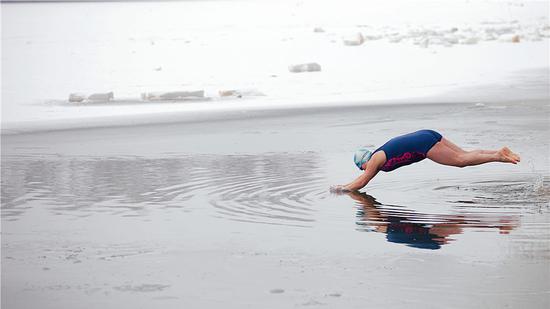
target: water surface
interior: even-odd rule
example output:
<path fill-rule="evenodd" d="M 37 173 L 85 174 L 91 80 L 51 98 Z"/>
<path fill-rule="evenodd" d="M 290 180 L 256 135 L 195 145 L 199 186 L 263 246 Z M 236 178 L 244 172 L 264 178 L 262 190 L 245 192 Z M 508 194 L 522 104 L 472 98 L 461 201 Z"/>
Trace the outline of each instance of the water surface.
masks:
<path fill-rule="evenodd" d="M 475 295 L 491 303 L 510 304 L 529 301 L 535 306 L 547 304 L 548 282 L 547 264 L 550 258 L 550 194 L 547 156 L 548 142 L 540 132 L 547 130 L 548 106 L 535 102 L 527 104 L 504 104 L 493 106 L 429 105 L 344 109 L 230 121 L 60 131 L 2 136 L 2 299 L 10 307 L 27 307 L 40 301 L 50 308 L 61 304 L 57 297 L 78 301 L 91 308 L 94 300 L 103 299 L 110 308 L 122 303 L 161 303 L 170 308 L 185 304 L 207 307 L 224 298 L 223 291 L 241 292 L 234 287 L 245 287 L 256 295 L 294 295 L 299 302 L 284 298 L 279 305 L 321 303 L 353 307 L 359 303 L 367 277 L 373 279 L 371 289 L 390 294 L 396 287 L 402 291 L 400 299 L 415 299 L 424 304 L 431 303 L 433 292 L 443 286 L 454 286 L 457 304 L 477 307 L 462 295 Z M 523 155 L 521 165 L 492 164 L 462 169 L 441 166 L 426 160 L 391 173 L 381 173 L 360 193 L 333 195 L 328 192 L 329 185 L 346 182 L 358 175 L 350 157 L 359 144 L 379 145 L 387 138 L 419 126 L 436 129 L 465 148 L 509 146 Z M 347 282 L 346 293 L 336 288 L 327 290 L 325 276 L 333 276 L 336 283 Z M 265 302 L 264 296 L 239 295 L 253 303 Z M 434 268 L 448 269 L 454 276 L 441 276 Z M 404 281 L 424 288 L 421 292 L 410 288 Z M 448 120 L 456 116 L 463 120 L 456 124 Z M 347 271 L 369 267 L 362 272 Z M 236 301 L 230 307 L 245 305 Z"/>

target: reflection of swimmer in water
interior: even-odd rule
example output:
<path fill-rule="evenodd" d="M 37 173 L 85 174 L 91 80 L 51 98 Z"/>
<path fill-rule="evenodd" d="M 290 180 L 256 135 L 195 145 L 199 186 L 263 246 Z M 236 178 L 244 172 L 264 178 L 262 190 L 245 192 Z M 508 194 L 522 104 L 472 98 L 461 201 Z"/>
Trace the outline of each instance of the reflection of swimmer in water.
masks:
<path fill-rule="evenodd" d="M 421 161 L 427 157 L 433 161 L 445 165 L 460 167 L 472 166 L 492 162 L 503 162 L 517 164 L 520 160 L 519 156 L 506 147 L 499 150 L 481 150 L 465 151 L 442 136 L 438 133 L 432 130 L 422 130 L 399 136 L 390 140 L 373 152 L 365 148 L 359 149 L 355 154 L 354 159 L 355 163 L 359 169 L 364 170 L 363 174 L 349 184 L 333 186 L 330 190 L 336 193 L 355 191 L 364 187 L 381 170 L 387 172 L 392 171 L 400 167 Z"/>
<path fill-rule="evenodd" d="M 387 234 L 386 235 L 388 242 L 401 243 L 411 247 L 426 249 L 438 249 L 443 245 L 449 243 L 451 235 L 461 234 L 464 228 L 498 228 L 501 234 L 508 234 L 517 224 L 517 218 L 510 216 L 494 218 L 493 219 L 481 216 L 467 215 L 428 215 L 419 213 L 409 210 L 398 211 L 383 208 L 381 203 L 377 202 L 372 196 L 359 192 L 355 191 L 348 193 L 350 197 L 359 202 L 360 207 L 358 211 L 358 215 L 359 219 L 358 224 L 367 228 L 364 229 Z M 436 223 L 430 223 L 426 221 L 436 221 Z M 425 221 L 423 223 L 411 221 Z"/>

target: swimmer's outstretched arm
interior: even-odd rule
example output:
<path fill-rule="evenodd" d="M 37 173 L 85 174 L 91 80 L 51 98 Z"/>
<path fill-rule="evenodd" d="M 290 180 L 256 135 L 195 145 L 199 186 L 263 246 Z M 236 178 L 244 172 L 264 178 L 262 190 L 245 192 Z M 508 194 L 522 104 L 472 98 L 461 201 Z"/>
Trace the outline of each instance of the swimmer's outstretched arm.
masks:
<path fill-rule="evenodd" d="M 367 162 L 365 170 L 363 174 L 362 174 L 353 181 L 345 185 L 338 185 L 331 187 L 331 192 L 336 193 L 340 193 L 351 192 L 356 191 L 366 186 L 376 175 L 379 171 L 382 166 L 386 162 L 385 155 L 375 155 Z"/>
<path fill-rule="evenodd" d="M 353 181 L 343 186 L 342 191 L 345 192 L 351 192 L 356 191 L 363 188 L 364 187 L 375 177 L 378 172 L 378 170 L 368 170 L 367 168 L 367 170 Z"/>

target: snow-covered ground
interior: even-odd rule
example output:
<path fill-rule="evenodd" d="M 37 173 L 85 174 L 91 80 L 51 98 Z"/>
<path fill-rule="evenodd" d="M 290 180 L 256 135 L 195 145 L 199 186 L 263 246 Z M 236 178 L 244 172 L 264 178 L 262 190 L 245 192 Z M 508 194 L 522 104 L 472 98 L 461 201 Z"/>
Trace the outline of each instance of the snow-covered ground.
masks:
<path fill-rule="evenodd" d="M 54 125 L 70 120 L 79 124 L 111 116 L 171 114 L 178 112 L 290 107 L 309 105 L 316 106 L 398 100 L 418 101 L 422 98 L 437 96 L 451 100 L 449 96 L 476 88 L 477 92 L 467 97 L 471 101 L 488 99 L 483 87 L 502 89 L 504 98 L 513 97 L 513 92 L 520 92 L 519 98 L 528 95 L 531 83 L 542 84 L 542 95 L 547 95 L 550 43 L 549 2 L 505 1 L 450 1 L 428 2 L 390 1 L 238 1 L 228 1 L 2 4 L 2 129 L 23 128 L 31 123 L 48 122 Z M 195 102 L 157 102 L 141 103 L 141 93 L 203 90 L 209 99 Z M 69 93 L 93 93 L 114 92 L 114 102 L 103 104 L 69 106 Z M 291 73 L 288 66 L 316 62 L 322 69 L 316 72 Z M 221 97 L 219 92 L 244 89 L 244 97 Z"/>

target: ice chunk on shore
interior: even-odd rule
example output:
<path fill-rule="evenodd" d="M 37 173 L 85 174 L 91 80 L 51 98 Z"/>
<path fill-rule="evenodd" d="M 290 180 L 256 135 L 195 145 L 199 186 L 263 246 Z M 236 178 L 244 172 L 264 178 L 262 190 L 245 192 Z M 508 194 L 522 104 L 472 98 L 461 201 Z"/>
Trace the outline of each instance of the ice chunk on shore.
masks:
<path fill-rule="evenodd" d="M 110 101 L 114 99 L 114 93 L 112 92 L 109 92 L 105 93 L 94 93 L 88 96 L 84 94 L 80 93 L 71 93 L 69 96 L 69 102 L 74 102 L 78 103 L 85 102 L 106 102 Z"/>
<path fill-rule="evenodd" d="M 430 42 L 429 38 L 425 37 L 421 39 L 416 43 L 415 41 L 415 44 L 419 45 L 421 47 L 426 48 L 428 47 Z"/>
<path fill-rule="evenodd" d="M 402 39 L 403 41 L 404 36 L 397 33 L 393 33 L 388 36 L 388 41 L 391 43 L 397 43 L 401 42 Z"/>
<path fill-rule="evenodd" d="M 507 42 L 518 43 L 524 41 L 541 41 L 550 37 L 550 25 L 540 23 L 536 23 L 522 25 L 514 21 L 497 21 L 471 25 L 466 24 L 460 27 L 431 27 L 408 25 L 400 28 L 390 27 L 375 28 L 369 29 L 368 33 L 362 32 L 362 40 L 359 35 L 345 39 L 345 45 L 358 45 L 368 40 L 385 39 L 392 43 L 404 42 L 413 44 L 424 48 L 436 45 L 440 45 L 449 47 L 458 44 L 473 45 L 484 42 L 497 40 L 501 42 Z"/>
<path fill-rule="evenodd" d="M 371 34 L 367 35 L 363 35 L 364 41 L 372 41 L 379 40 L 383 38 L 383 35 L 379 34 Z"/>
<path fill-rule="evenodd" d="M 305 64 L 301 64 L 291 65 L 288 67 L 289 71 L 293 73 L 310 72 L 314 72 L 321 71 L 321 66 L 317 63 L 303 63 Z"/>
<path fill-rule="evenodd" d="M 110 101 L 114 99 L 114 93 L 112 92 L 108 92 L 106 93 L 95 93 L 88 96 L 88 100 L 91 101 Z"/>
<path fill-rule="evenodd" d="M 497 26 L 489 27 L 485 29 L 485 32 L 490 33 L 492 33 L 498 35 L 509 34 L 513 33 L 516 29 L 516 27 L 508 25 L 499 25 Z"/>
<path fill-rule="evenodd" d="M 239 90 L 220 90 L 219 92 L 219 96 L 222 97 L 236 97 L 240 98 L 246 96 L 265 96 L 265 94 L 257 90 L 253 89 L 243 89 Z"/>
<path fill-rule="evenodd" d="M 79 93 L 71 93 L 69 96 L 69 102 L 74 102 L 78 103 L 82 102 L 86 99 L 86 95 Z"/>
<path fill-rule="evenodd" d="M 365 40 L 364 36 L 360 33 L 355 33 L 357 34 L 348 37 L 344 37 L 343 40 L 344 45 L 351 46 L 357 46 L 363 44 Z"/>
<path fill-rule="evenodd" d="M 519 43 L 520 41 L 520 36 L 516 34 L 503 34 L 505 35 L 501 35 L 498 40 L 501 42 L 506 42 Z"/>
<path fill-rule="evenodd" d="M 477 44 L 479 40 L 475 37 L 465 37 L 467 38 L 460 39 L 459 42 L 461 44 L 470 45 Z"/>
<path fill-rule="evenodd" d="M 204 90 L 198 90 L 194 91 L 183 91 L 161 92 L 157 92 L 143 93 L 141 94 L 142 100 L 148 101 L 179 100 L 201 99 L 204 98 Z"/>
<path fill-rule="evenodd" d="M 238 98 L 242 97 L 242 94 L 237 90 L 220 90 L 219 92 L 219 96 L 222 97 L 238 97 Z"/>

